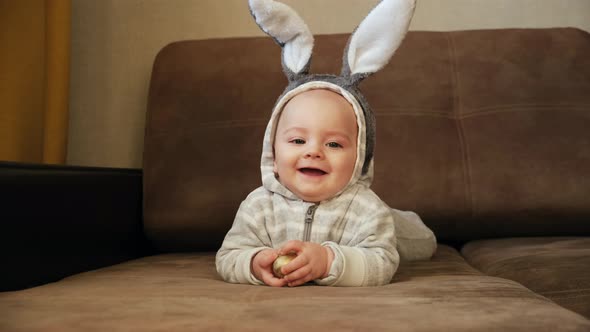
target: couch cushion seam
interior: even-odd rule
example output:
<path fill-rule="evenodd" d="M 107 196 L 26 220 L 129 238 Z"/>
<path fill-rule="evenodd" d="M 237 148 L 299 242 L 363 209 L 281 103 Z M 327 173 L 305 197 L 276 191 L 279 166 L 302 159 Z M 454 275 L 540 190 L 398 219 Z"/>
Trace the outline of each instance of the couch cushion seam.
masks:
<path fill-rule="evenodd" d="M 470 163 L 470 159 L 468 151 L 468 146 L 462 121 L 461 114 L 462 106 L 460 96 L 460 87 L 457 60 L 457 56 L 453 38 L 453 32 L 446 33 L 449 50 L 449 54 L 451 69 L 451 78 L 453 94 L 453 105 L 452 112 L 459 140 L 459 145 L 461 150 L 463 170 L 465 200 L 469 210 L 472 218 L 475 214 L 474 209 L 474 199 L 472 193 L 472 189 Z"/>
<path fill-rule="evenodd" d="M 451 119 L 464 119 L 482 116 L 487 116 L 501 113 L 522 112 L 550 111 L 554 108 L 560 107 L 560 112 L 574 111 L 586 111 L 590 106 L 590 104 L 563 105 L 563 104 L 508 104 L 491 107 L 475 108 L 464 114 L 463 115 L 451 114 L 442 110 L 423 108 L 398 108 L 409 111 L 399 111 L 383 112 L 375 111 L 374 114 L 379 117 L 402 116 L 414 116 L 416 117 L 427 116 Z M 422 109 L 427 110 L 428 111 L 419 111 Z"/>

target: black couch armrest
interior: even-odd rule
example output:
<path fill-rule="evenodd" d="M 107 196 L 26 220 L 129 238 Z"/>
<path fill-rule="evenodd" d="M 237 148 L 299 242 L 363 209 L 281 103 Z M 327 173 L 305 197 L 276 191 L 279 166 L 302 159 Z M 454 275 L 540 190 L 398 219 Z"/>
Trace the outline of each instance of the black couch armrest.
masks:
<path fill-rule="evenodd" d="M 0 262 L 3 271 L 0 275 L 0 291 L 17 290 L 55 281 L 73 274 L 114 264 L 150 254 L 151 250 L 143 232 L 142 219 L 142 172 L 138 169 L 119 169 L 22 164 L 0 161 Z"/>

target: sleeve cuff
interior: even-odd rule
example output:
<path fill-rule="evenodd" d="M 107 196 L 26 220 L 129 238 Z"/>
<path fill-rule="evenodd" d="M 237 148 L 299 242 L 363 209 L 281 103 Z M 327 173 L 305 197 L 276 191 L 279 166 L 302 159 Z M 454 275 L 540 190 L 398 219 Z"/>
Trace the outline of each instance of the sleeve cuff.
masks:
<path fill-rule="evenodd" d="M 366 281 L 366 260 L 362 250 L 353 247 L 341 246 L 333 242 L 326 242 L 321 245 L 327 246 L 334 251 L 334 259 L 328 277 L 316 280 L 316 283 L 320 285 L 325 285 L 351 287 L 356 287 L 365 285 Z"/>
<path fill-rule="evenodd" d="M 258 248 L 254 248 L 243 252 L 240 256 L 241 265 L 240 269 L 240 273 L 238 273 L 238 283 L 247 283 L 255 285 L 264 285 L 264 282 L 259 280 L 252 274 L 251 267 L 251 262 L 254 256 L 259 252 L 268 248 L 264 247 L 260 247 Z"/>
<path fill-rule="evenodd" d="M 338 278 L 341 273 L 343 263 L 342 256 L 337 249 L 338 245 L 333 242 L 325 242 L 320 245 L 328 248 L 333 251 L 334 256 L 330 270 L 327 277 L 320 279 L 315 280 L 316 284 L 324 286 L 328 286 L 332 285 L 336 282 Z"/>
<path fill-rule="evenodd" d="M 341 276 L 334 285 L 337 286 L 342 286 L 355 287 L 364 286 L 366 282 L 366 277 L 367 265 L 365 257 L 361 249 L 352 247 L 340 246 L 339 249 L 341 250 L 343 257 L 343 267 Z"/>

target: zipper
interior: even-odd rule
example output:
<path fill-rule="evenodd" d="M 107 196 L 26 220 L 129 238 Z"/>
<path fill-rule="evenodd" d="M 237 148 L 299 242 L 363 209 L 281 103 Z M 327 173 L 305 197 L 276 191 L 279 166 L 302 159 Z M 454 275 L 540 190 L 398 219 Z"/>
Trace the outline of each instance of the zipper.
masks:
<path fill-rule="evenodd" d="M 309 242 L 310 240 L 312 224 L 314 218 L 315 212 L 318 206 L 316 203 L 308 208 L 305 216 L 304 235 L 303 241 L 305 242 Z"/>

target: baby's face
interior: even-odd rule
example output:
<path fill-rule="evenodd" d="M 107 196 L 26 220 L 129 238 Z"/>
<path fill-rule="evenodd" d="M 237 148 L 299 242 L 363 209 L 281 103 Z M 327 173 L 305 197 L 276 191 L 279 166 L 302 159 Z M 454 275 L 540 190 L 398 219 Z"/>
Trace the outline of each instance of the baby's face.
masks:
<path fill-rule="evenodd" d="M 276 131 L 274 145 L 274 170 L 282 184 L 304 201 L 317 202 L 333 197 L 347 185 L 351 178 L 354 170 L 357 153 L 357 123 L 353 108 L 343 96 L 328 90 L 318 89 L 304 92 L 296 96 L 288 102 L 280 116 Z"/>

